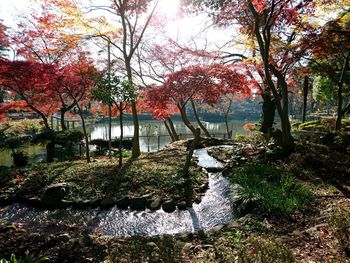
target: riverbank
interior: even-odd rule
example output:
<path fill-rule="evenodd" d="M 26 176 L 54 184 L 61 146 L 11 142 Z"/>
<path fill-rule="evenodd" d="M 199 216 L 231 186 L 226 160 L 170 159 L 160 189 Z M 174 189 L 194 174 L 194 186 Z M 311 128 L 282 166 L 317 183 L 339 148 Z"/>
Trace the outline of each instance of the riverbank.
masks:
<path fill-rule="evenodd" d="M 88 234 L 89 226 L 82 224 L 64 224 L 58 229 L 53 225 L 39 231 L 29 231 L 21 225 L 9 225 L 3 222 L 0 228 L 0 257 L 9 257 L 12 252 L 22 259 L 27 249 L 33 255 L 49 256 L 52 262 L 88 262 L 92 261 L 103 262 L 251 262 L 264 260 L 268 262 L 350 262 L 347 246 L 349 247 L 350 212 L 349 190 L 350 156 L 324 144 L 301 141 L 297 143 L 295 154 L 283 155 L 278 148 L 268 143 L 264 143 L 260 136 L 246 138 L 230 147 L 210 148 L 208 152 L 226 164 L 223 173 L 229 179 L 235 176 L 235 171 L 253 163 L 265 163 L 294 176 L 298 183 L 309 188 L 312 194 L 308 206 L 295 209 L 286 217 L 257 213 L 253 210 L 240 218 L 212 228 L 199 231 L 195 233 L 182 233 L 174 235 L 164 235 L 149 237 L 139 236 L 120 238 Z"/>
<path fill-rule="evenodd" d="M 153 210 L 158 209 L 165 204 L 165 210 L 173 211 L 177 205 L 181 209 L 186 209 L 185 194 L 185 180 L 181 173 L 185 161 L 187 144 L 184 140 L 155 153 L 143 154 L 139 159 L 124 158 L 124 166 L 120 170 L 116 159 L 111 160 L 106 157 L 95 158 L 90 164 L 82 160 L 48 164 L 44 163 L 33 165 L 27 168 L 17 169 L 3 167 L 1 179 L 1 187 L 0 202 L 7 204 L 15 202 L 23 202 L 31 205 L 53 209 L 71 206 L 75 208 L 95 207 L 100 206 L 106 209 L 116 205 L 121 209 L 126 209 L 130 206 L 134 210 L 141 210 L 147 207 Z M 208 180 L 206 172 L 197 166 L 192 166 L 190 170 L 190 176 L 193 187 L 193 202 L 200 202 L 201 198 L 208 187 Z"/>

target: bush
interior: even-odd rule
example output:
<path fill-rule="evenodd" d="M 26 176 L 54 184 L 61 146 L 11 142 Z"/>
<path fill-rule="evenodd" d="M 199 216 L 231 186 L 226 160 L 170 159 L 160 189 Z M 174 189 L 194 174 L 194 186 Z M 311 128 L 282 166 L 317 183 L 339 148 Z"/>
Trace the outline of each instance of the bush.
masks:
<path fill-rule="evenodd" d="M 27 251 L 25 254 L 25 258 L 23 260 L 21 259 L 17 259 L 15 255 L 13 254 L 12 254 L 10 259 L 8 262 L 6 259 L 2 259 L 1 258 L 0 263 L 37 263 L 48 262 L 49 260 L 49 258 L 47 257 L 40 257 L 36 258 Z"/>
<path fill-rule="evenodd" d="M 23 167 L 27 165 L 28 163 L 28 156 L 26 152 L 19 151 L 11 154 L 13 158 L 13 162 L 15 167 Z"/>
<path fill-rule="evenodd" d="M 350 255 L 350 208 L 342 207 L 344 208 L 336 208 L 332 215 L 330 224 L 333 226 L 335 235 L 339 241 L 343 249 L 346 253 L 348 255 Z"/>
<path fill-rule="evenodd" d="M 241 215 L 252 212 L 269 216 L 274 216 L 285 217 L 291 214 L 294 210 L 302 207 L 306 205 L 310 199 L 310 190 L 306 187 L 297 183 L 295 178 L 289 174 L 281 171 L 270 165 L 262 164 L 250 164 L 236 171 L 229 179 L 234 183 L 240 185 L 232 193 L 232 200 L 236 208 L 236 214 Z"/>

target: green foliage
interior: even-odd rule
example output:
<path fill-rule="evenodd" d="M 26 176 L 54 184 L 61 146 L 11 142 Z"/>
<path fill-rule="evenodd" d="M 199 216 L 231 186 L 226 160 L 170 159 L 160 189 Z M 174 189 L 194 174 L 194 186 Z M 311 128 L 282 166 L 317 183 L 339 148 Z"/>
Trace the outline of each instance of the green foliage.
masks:
<path fill-rule="evenodd" d="M 2 259 L 1 258 L 0 263 L 36 263 L 49 262 L 49 258 L 47 257 L 41 257 L 35 258 L 31 253 L 30 255 L 28 251 L 25 254 L 25 258 L 23 259 L 17 259 L 15 255 L 13 254 L 12 254 L 10 259 L 8 262 L 6 259 Z"/>
<path fill-rule="evenodd" d="M 82 140 L 84 136 L 82 132 L 78 130 L 74 129 L 67 129 L 69 130 L 60 131 L 55 133 L 54 143 L 56 143 L 65 146 L 65 145 L 78 143 Z"/>
<path fill-rule="evenodd" d="M 43 132 L 44 128 L 40 120 L 23 119 L 23 120 L 14 121 L 10 121 L 4 122 L 0 125 L 0 129 L 4 129 L 7 136 L 21 136 L 31 134 L 37 134 Z"/>
<path fill-rule="evenodd" d="M 247 138 L 247 136 L 242 134 L 236 134 L 234 138 L 234 141 L 240 142 L 244 142 Z"/>
<path fill-rule="evenodd" d="M 337 88 L 336 88 L 334 83 L 328 78 L 323 76 L 316 76 L 313 82 L 313 86 L 312 93 L 313 99 L 321 103 L 322 104 L 328 104 L 335 105 L 337 100 Z"/>
<path fill-rule="evenodd" d="M 336 120 L 332 118 L 333 119 L 323 119 L 310 121 L 293 125 L 294 130 L 297 131 L 316 131 L 327 132 L 335 130 L 335 124 Z M 350 129 L 350 121 L 346 119 L 342 119 L 342 129 L 346 131 Z"/>
<path fill-rule="evenodd" d="M 239 185 L 232 194 L 232 200 L 236 208 L 237 214 L 242 215 L 251 212 L 272 216 L 287 217 L 296 209 L 303 207 L 307 204 L 310 199 L 310 190 L 306 187 L 296 182 L 296 179 L 289 174 L 281 171 L 270 165 L 262 164 L 248 164 L 248 165 L 238 170 L 229 178 L 232 183 Z"/>
<path fill-rule="evenodd" d="M 335 236 L 336 236 L 345 252 L 349 255 L 350 255 L 350 208 L 348 207 L 343 207 L 341 208 L 336 208 L 332 215 L 331 220 L 330 222 L 334 229 Z"/>
<path fill-rule="evenodd" d="M 117 76 L 115 74 L 111 74 L 110 79 L 107 73 L 106 75 L 101 75 L 99 78 L 95 79 L 95 88 L 91 89 L 90 91 L 92 95 L 95 100 L 100 101 L 104 104 L 112 106 L 115 104 L 116 105 L 121 102 L 128 102 L 134 100 L 136 96 L 135 91 L 127 80 L 122 80 Z"/>

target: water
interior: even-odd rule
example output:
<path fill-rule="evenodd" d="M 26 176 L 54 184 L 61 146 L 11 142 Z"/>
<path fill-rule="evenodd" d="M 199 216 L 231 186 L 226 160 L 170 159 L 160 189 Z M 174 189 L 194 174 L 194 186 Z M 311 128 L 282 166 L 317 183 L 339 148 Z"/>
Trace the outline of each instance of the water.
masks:
<path fill-rule="evenodd" d="M 142 152 L 152 152 L 157 151 L 163 148 L 171 142 L 171 139 L 168 135 L 168 133 L 163 123 L 156 121 L 140 121 L 140 148 Z M 30 158 L 29 162 L 36 162 L 45 160 L 46 156 L 45 146 L 39 145 L 27 145 L 21 149 L 28 153 Z M 91 139 L 97 139 L 99 138 L 108 139 L 108 122 L 95 124 L 89 127 L 89 132 L 91 136 Z M 225 123 L 222 122 L 218 123 L 202 122 L 212 135 L 218 134 L 221 138 L 226 132 Z M 229 126 L 233 131 L 233 137 L 237 134 L 247 134 L 248 132 L 243 129 L 243 125 L 249 121 L 238 120 L 234 120 L 229 122 Z M 181 139 L 186 139 L 192 137 L 184 134 L 190 134 L 190 132 L 186 126 L 180 121 L 174 121 L 174 125 L 176 130 L 180 136 Z M 12 165 L 12 158 L 9 151 L 0 151 L 0 165 Z M 125 121 L 123 129 L 124 137 L 133 137 L 134 128 L 131 121 Z M 118 122 L 113 122 L 112 129 L 112 138 L 120 137 L 120 127 Z M 161 135 L 159 138 L 156 136 Z"/>
<path fill-rule="evenodd" d="M 225 223 L 232 219 L 233 210 L 229 200 L 230 184 L 222 177 L 221 173 L 209 173 L 209 188 L 202 199 L 201 204 L 194 204 L 193 207 L 183 211 L 177 210 L 172 213 L 165 213 L 162 209 L 155 212 L 145 211 L 133 211 L 121 210 L 116 207 L 114 207 L 109 210 L 94 209 L 86 210 L 60 209 L 53 211 L 35 208 L 18 204 L 14 204 L 0 209 L 0 217 L 10 222 L 22 224 L 26 229 L 52 231 L 67 226 L 83 226 L 88 229 L 90 233 L 105 236 L 124 236 L 145 235 L 150 236 L 164 234 L 173 234 L 187 232 L 194 232 L 202 229 L 211 228 L 217 225 Z M 206 149 L 195 150 L 194 155 L 198 157 L 199 165 L 203 167 L 222 167 L 221 163 L 209 156 Z"/>

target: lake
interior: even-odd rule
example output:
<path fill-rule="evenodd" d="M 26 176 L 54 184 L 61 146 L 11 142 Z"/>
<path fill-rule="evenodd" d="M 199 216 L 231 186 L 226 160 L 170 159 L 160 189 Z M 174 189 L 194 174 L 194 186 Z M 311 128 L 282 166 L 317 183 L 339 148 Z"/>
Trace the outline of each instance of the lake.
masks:
<path fill-rule="evenodd" d="M 172 141 L 163 123 L 158 121 L 140 121 L 140 147 L 142 152 L 148 152 L 157 151 L 163 148 Z M 31 162 L 36 162 L 45 160 L 46 151 L 44 145 L 28 145 L 20 149 L 28 153 Z M 99 123 L 89 126 L 90 139 L 97 139 L 99 138 L 108 139 L 108 122 L 102 122 L 104 123 Z M 226 132 L 225 123 L 221 122 L 203 122 L 204 125 L 213 136 L 222 138 Z M 229 122 L 230 127 L 233 131 L 233 137 L 237 134 L 246 134 L 250 133 L 243 129 L 244 124 L 253 121 L 233 120 Z M 191 138 L 190 132 L 186 126 L 180 121 L 174 121 L 174 125 L 178 134 L 179 134 L 181 139 Z M 0 165 L 12 165 L 12 158 L 9 151 L 0 151 Z M 124 137 L 133 137 L 134 127 L 131 121 L 124 121 L 124 128 L 123 126 Z M 112 124 L 112 138 L 116 138 L 120 136 L 120 129 L 118 121 L 114 121 Z"/>

